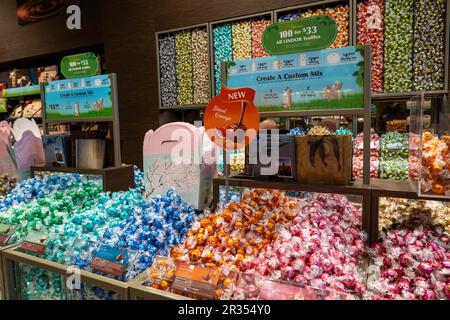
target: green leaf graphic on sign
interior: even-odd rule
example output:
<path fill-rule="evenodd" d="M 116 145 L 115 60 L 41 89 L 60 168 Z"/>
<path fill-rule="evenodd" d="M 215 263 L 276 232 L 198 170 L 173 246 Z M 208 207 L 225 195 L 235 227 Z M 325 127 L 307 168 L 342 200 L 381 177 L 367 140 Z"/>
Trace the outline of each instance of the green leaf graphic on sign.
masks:
<path fill-rule="evenodd" d="M 273 55 L 292 53 L 302 51 L 320 50 L 328 47 L 335 41 L 337 34 L 337 25 L 334 19 L 325 15 L 321 15 L 285 22 L 272 23 L 264 32 L 262 38 L 263 48 L 269 53 Z"/>

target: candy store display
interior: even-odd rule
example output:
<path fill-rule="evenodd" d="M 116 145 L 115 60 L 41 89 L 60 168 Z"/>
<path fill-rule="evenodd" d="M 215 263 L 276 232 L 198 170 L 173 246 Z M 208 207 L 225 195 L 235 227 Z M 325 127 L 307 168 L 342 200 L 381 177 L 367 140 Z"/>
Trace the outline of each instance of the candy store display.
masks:
<path fill-rule="evenodd" d="M 445 40 L 446 0 L 419 0 L 415 1 L 414 12 L 414 33 L 413 56 L 413 88 L 417 91 L 422 91 L 439 90 L 444 88 L 445 78 L 445 70 L 444 66 L 445 60 L 445 52 L 444 48 Z"/>
<path fill-rule="evenodd" d="M 370 45 L 372 50 L 372 65 L 371 69 L 372 83 L 372 93 L 383 93 L 383 77 L 384 43 L 384 5 L 383 0 L 365 0 L 359 2 L 357 6 L 357 43 L 360 45 Z"/>
<path fill-rule="evenodd" d="M 213 60 L 214 70 L 214 82 L 215 94 L 220 93 L 221 83 L 221 70 L 220 63 L 224 62 L 261 57 L 268 55 L 262 46 L 262 42 L 261 38 L 264 31 L 271 22 L 270 17 L 266 16 L 261 16 L 253 18 L 213 25 L 212 29 L 213 35 L 213 41 L 212 46 L 214 61 Z"/>
<path fill-rule="evenodd" d="M 408 300 L 426 300 L 450 299 L 450 284 L 449 280 L 450 268 L 450 254 L 449 250 L 450 240 L 449 235 L 440 234 L 423 227 L 419 227 L 412 230 L 402 228 L 388 231 L 383 241 L 373 245 L 369 251 L 371 263 L 368 268 L 369 272 L 366 295 L 367 299 L 379 300 L 383 299 Z"/>
<path fill-rule="evenodd" d="M 411 91 L 413 84 L 412 80 L 413 44 L 414 30 L 413 26 L 414 4 L 414 0 L 385 0 L 385 31 L 384 38 L 384 84 L 385 92 L 404 92 Z"/>
<path fill-rule="evenodd" d="M 420 191 L 424 193 L 449 196 L 450 194 L 450 135 L 444 135 L 440 136 L 424 131 L 422 141 L 423 144 L 422 148 L 421 175 Z"/>
<path fill-rule="evenodd" d="M 450 203 L 446 202 L 425 200 L 420 200 L 396 198 L 381 198 L 379 205 L 379 231 L 385 231 L 400 225 L 409 229 L 412 230 L 422 225 L 427 226 L 428 228 L 442 231 L 449 235 L 450 235 Z"/>
<path fill-rule="evenodd" d="M 167 33 L 158 34 L 159 54 L 160 89 L 161 107 L 184 106 L 196 104 L 204 104 L 208 103 L 209 97 L 209 56 L 208 33 L 206 27 L 198 27 L 200 28 L 190 29 Z"/>
<path fill-rule="evenodd" d="M 363 139 L 364 135 L 362 131 L 355 137 L 353 144 L 353 165 L 352 170 L 354 178 L 363 178 L 363 161 L 364 157 L 363 152 Z M 375 133 L 374 129 L 371 129 L 370 154 L 370 178 L 378 178 L 379 174 L 380 156 L 380 139 L 379 135 Z"/>
<path fill-rule="evenodd" d="M 404 180 L 408 180 L 408 169 L 409 165 L 408 161 L 409 155 L 409 142 L 408 135 L 399 133 L 400 132 L 392 131 L 381 136 L 381 147 L 380 170 L 380 178 L 385 179 Z"/>

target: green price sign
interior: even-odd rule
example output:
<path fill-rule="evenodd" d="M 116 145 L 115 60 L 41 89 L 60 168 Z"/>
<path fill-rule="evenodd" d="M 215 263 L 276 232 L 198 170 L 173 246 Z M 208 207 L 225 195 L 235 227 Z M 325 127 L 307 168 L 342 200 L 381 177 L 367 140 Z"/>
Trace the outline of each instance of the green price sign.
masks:
<path fill-rule="evenodd" d="M 328 16 L 324 15 L 320 15 L 286 22 L 280 22 L 271 24 L 263 33 L 262 42 L 264 49 L 270 54 L 275 55 L 306 51 L 318 50 L 327 48 L 335 41 L 337 34 L 337 25 L 335 20 Z"/>
<path fill-rule="evenodd" d="M 6 103 L 6 99 L 4 99 L 0 98 L 0 113 L 3 113 L 7 111 Z"/>
<path fill-rule="evenodd" d="M 85 53 L 74 55 L 64 57 L 61 62 L 61 71 L 65 78 L 69 79 L 83 77 L 87 77 L 96 75 L 99 68 L 99 64 L 96 55 L 89 52 Z"/>

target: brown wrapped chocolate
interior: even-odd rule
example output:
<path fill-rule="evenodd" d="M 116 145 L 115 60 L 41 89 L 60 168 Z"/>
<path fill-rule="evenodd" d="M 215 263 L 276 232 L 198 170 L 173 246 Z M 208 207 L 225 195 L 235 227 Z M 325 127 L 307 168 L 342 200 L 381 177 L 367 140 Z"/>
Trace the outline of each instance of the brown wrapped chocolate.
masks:
<path fill-rule="evenodd" d="M 299 182 L 307 184 L 324 184 L 347 185 L 351 183 L 352 165 L 352 139 L 351 135 L 331 135 L 327 136 L 295 136 L 296 149 L 297 177 Z"/>

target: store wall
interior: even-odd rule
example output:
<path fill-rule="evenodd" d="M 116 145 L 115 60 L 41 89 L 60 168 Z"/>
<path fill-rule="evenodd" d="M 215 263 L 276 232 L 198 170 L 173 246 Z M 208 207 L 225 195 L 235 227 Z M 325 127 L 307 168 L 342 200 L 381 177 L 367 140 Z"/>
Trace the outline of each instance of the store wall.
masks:
<path fill-rule="evenodd" d="M 104 20 L 103 30 L 104 34 L 105 57 L 108 72 L 114 72 L 118 74 L 119 102 L 122 144 L 122 162 L 142 165 L 142 159 L 143 139 L 146 132 L 159 126 L 159 114 L 157 93 L 156 54 L 154 35 L 155 31 L 153 15 L 154 11 L 154 1 L 136 0 L 127 1 L 117 0 L 104 0 L 103 12 Z"/>
<path fill-rule="evenodd" d="M 82 14 L 82 29 L 78 31 L 71 31 L 66 28 L 66 23 L 67 15 L 61 15 L 49 18 L 45 20 L 29 24 L 23 26 L 19 25 L 16 15 L 17 5 L 15 0 L 2 0 L 0 3 L 0 63 L 58 52 L 69 50 L 75 48 L 80 48 L 102 43 L 101 1 L 81 0 Z"/>

